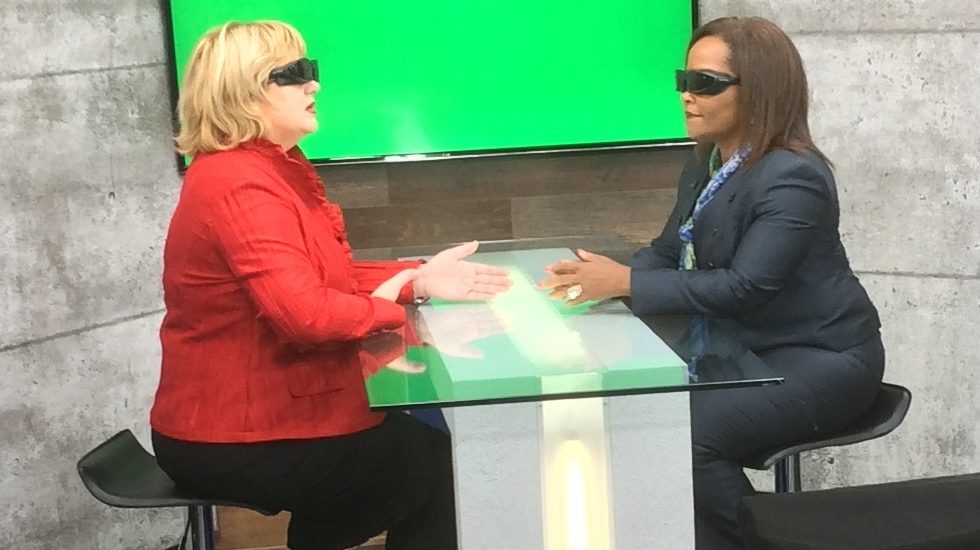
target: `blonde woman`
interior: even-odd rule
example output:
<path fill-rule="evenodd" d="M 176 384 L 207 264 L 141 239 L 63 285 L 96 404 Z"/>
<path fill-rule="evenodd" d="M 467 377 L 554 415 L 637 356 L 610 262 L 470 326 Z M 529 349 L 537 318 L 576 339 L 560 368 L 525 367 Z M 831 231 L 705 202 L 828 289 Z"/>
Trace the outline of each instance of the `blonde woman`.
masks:
<path fill-rule="evenodd" d="M 340 208 L 327 199 L 322 181 L 296 145 L 301 138 L 317 129 L 315 94 L 319 91 L 317 62 L 307 59 L 304 41 L 295 29 L 278 21 L 245 24 L 229 23 L 204 35 L 188 63 L 179 109 L 181 127 L 177 142 L 179 152 L 192 157 L 165 244 L 163 284 L 167 311 L 161 328 L 162 370 L 151 418 L 154 447 L 161 467 L 179 484 L 202 494 L 292 512 L 288 542 L 292 550 L 326 550 L 352 547 L 387 529 L 388 549 L 455 549 L 456 543 L 450 447 L 446 435 L 403 414 L 372 414 L 367 405 L 357 343 L 373 333 L 401 327 L 407 319 L 399 303 L 432 296 L 481 301 L 506 290 L 510 284 L 505 271 L 463 260 L 478 247 L 475 242 L 444 251 L 428 262 L 353 262 Z"/>

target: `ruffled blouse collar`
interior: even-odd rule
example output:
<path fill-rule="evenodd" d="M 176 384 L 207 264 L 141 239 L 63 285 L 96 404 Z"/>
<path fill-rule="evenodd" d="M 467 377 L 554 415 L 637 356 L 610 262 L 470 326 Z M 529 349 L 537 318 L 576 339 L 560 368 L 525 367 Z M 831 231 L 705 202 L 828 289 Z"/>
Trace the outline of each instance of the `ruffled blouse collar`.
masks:
<path fill-rule="evenodd" d="M 280 145 L 262 137 L 242 143 L 241 148 L 259 153 L 269 159 L 286 180 L 290 184 L 298 187 L 300 191 L 307 191 L 319 203 L 331 223 L 335 237 L 342 243 L 349 258 L 351 257 L 351 250 L 349 245 L 342 211 L 339 206 L 328 200 L 325 190 L 325 186 L 315 169 L 297 145 L 286 152 Z"/>

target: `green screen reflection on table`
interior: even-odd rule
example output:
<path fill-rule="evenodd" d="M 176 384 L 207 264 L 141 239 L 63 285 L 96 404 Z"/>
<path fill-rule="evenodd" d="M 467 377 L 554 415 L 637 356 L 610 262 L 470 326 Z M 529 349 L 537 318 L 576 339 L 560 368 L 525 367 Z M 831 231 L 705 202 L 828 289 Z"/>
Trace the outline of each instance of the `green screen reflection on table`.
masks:
<path fill-rule="evenodd" d="M 468 303 L 433 301 L 410 316 L 421 342 L 409 346 L 403 359 L 367 378 L 367 390 L 371 407 L 377 409 L 543 400 L 564 397 L 610 395 L 643 391 L 682 391 L 688 388 L 687 365 L 619 301 L 593 302 L 573 307 L 551 299 L 534 285 L 545 276 L 545 266 L 561 259 L 575 258 L 570 249 L 552 249 L 477 253 L 472 260 L 510 269 L 513 289 L 488 303 Z"/>

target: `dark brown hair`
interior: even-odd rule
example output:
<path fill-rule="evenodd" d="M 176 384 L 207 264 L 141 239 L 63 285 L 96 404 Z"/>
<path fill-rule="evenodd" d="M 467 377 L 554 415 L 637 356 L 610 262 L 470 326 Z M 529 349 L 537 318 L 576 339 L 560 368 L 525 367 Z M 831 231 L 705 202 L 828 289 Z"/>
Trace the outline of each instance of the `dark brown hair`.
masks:
<path fill-rule="evenodd" d="M 829 163 L 828 158 L 813 144 L 808 123 L 808 84 L 801 57 L 790 38 L 775 24 L 763 18 L 727 17 L 713 20 L 695 30 L 688 47 L 688 52 L 698 40 L 710 36 L 715 36 L 723 40 L 730 49 L 729 65 L 734 75 L 740 79 L 738 118 L 745 142 L 752 150 L 744 165 L 748 169 L 773 149 L 783 149 L 798 153 L 813 152 Z M 713 144 L 698 144 L 702 153 Z"/>

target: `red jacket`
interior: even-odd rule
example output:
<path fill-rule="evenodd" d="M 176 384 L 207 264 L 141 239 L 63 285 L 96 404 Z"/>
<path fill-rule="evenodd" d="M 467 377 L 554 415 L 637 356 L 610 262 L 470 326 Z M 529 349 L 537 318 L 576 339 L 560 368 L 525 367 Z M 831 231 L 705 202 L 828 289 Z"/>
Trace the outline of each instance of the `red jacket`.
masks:
<path fill-rule="evenodd" d="M 166 312 L 161 328 L 162 364 L 160 381 L 150 418 L 153 429 L 175 439 L 206 442 L 245 442 L 310 438 L 351 433 L 379 424 L 384 415 L 369 412 L 358 354 L 358 340 L 376 331 L 399 328 L 406 321 L 402 306 L 368 295 L 382 282 L 415 262 L 353 262 L 340 208 L 328 201 L 317 173 L 296 147 L 287 153 L 269 141 L 259 139 L 232 150 L 197 156 L 187 171 L 165 244 L 163 281 Z M 399 300 L 411 300 L 411 285 L 406 286 Z"/>

